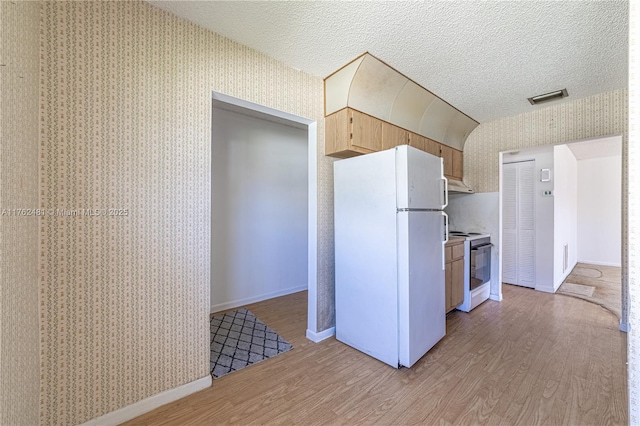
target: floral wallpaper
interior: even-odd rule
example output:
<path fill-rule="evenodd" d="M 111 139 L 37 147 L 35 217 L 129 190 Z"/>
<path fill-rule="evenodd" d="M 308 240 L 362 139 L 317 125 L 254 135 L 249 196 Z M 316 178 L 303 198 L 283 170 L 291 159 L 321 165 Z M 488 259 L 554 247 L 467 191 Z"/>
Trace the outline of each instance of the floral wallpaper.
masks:
<path fill-rule="evenodd" d="M 331 161 L 324 158 L 323 88 L 321 79 L 293 69 L 258 52 L 141 2 L 91 2 L 47 2 L 43 4 L 41 42 L 42 71 L 41 126 L 41 198 L 47 214 L 41 218 L 41 424 L 81 423 L 209 374 L 209 302 L 211 118 L 212 90 L 318 121 L 319 229 L 318 317 L 320 325 L 329 328 L 333 321 L 333 266 L 326 252 L 332 251 Z"/>
<path fill-rule="evenodd" d="M 0 371 L 2 375 L 0 424 L 36 424 L 78 424 L 208 374 L 209 245 L 211 94 L 212 90 L 306 117 L 318 120 L 318 332 L 334 325 L 332 159 L 324 156 L 323 80 L 291 68 L 256 51 L 170 15 L 143 2 L 4 2 L 0 3 L 2 46 L 0 74 L 2 81 L 1 207 L 38 205 L 37 186 L 43 215 L 37 217 L 1 219 L 0 271 L 2 275 Z M 624 134 L 624 157 L 631 165 L 638 162 L 637 132 L 627 134 L 627 100 L 631 100 L 631 114 L 637 113 L 637 72 L 630 75 L 632 91 L 619 90 L 540 109 L 529 113 L 481 124 L 468 139 L 465 148 L 465 182 L 480 192 L 498 191 L 498 151 L 613 134 Z M 629 374 L 631 422 L 638 419 L 637 337 L 632 328 L 629 337 Z M 629 323 L 637 324 L 638 261 L 632 258 L 626 265 L 631 309 Z M 633 254 L 638 232 L 636 197 L 629 197 L 628 222 L 629 236 L 624 249 Z M 640 186 L 636 168 L 629 168 L 628 188 L 632 192 Z M 631 24 L 632 48 L 637 53 L 636 29 Z M 18 367 L 5 360 L 17 357 Z"/>
<path fill-rule="evenodd" d="M 469 136 L 464 145 L 464 180 L 478 192 L 497 192 L 499 188 L 499 172 L 498 155 L 501 151 L 574 141 L 601 136 L 624 134 L 624 145 L 626 145 L 628 117 L 626 88 L 615 91 L 604 93 L 581 99 L 569 101 L 546 107 L 539 107 L 533 111 L 480 124 Z"/>
<path fill-rule="evenodd" d="M 40 8 L 38 2 L 18 2 L 0 1 L 0 118 L 0 425 L 33 425 L 38 423 L 40 375 L 38 305 L 38 240 L 39 218 L 32 212 L 38 209 L 39 45 Z"/>

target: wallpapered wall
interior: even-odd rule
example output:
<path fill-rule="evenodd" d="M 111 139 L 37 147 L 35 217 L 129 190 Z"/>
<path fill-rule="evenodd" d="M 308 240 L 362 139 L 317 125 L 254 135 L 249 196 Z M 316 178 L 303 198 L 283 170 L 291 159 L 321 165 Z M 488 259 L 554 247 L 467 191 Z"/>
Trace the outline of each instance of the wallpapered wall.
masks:
<path fill-rule="evenodd" d="M 469 136 L 464 147 L 464 180 L 478 192 L 497 192 L 499 188 L 499 178 L 498 155 L 501 151 L 580 140 L 588 138 L 618 134 L 624 134 L 624 145 L 626 145 L 626 136 L 628 119 L 627 106 L 627 89 L 622 89 L 593 96 L 536 109 L 531 112 L 480 124 Z"/>
<path fill-rule="evenodd" d="M 628 234 L 627 221 L 627 189 L 628 113 L 628 92 L 626 88 L 614 91 L 600 94 L 585 98 L 537 109 L 531 112 L 501 119 L 479 125 L 468 138 L 464 147 L 464 181 L 478 192 L 494 192 L 499 190 L 499 174 L 498 153 L 502 151 L 528 147 L 574 141 L 589 138 L 619 134 L 623 135 L 622 196 L 622 324 L 626 324 L 628 319 L 628 288 L 627 284 L 628 274 L 627 238 Z"/>
<path fill-rule="evenodd" d="M 100 209 L 99 216 L 44 216 L 41 228 L 42 252 L 42 345 L 41 424 L 78 423 L 94 418 L 163 391 L 208 375 L 209 344 L 208 340 L 210 227 L 211 93 L 216 91 L 305 117 L 318 120 L 319 228 L 318 316 L 321 327 L 328 328 L 333 321 L 332 247 L 331 160 L 324 159 L 323 80 L 292 69 L 262 54 L 140 2 L 46 2 L 42 15 L 42 204 L 52 210 Z M 104 209 L 127 209 L 125 216 L 102 216 Z"/>
<path fill-rule="evenodd" d="M 38 264 L 38 216 L 18 216 L 12 209 L 38 209 L 38 161 L 39 37 L 40 10 L 38 3 L 0 1 L 0 118 L 0 208 L 3 212 L 0 216 L 0 425 L 33 425 L 38 423 L 39 391 L 39 381 Z"/>

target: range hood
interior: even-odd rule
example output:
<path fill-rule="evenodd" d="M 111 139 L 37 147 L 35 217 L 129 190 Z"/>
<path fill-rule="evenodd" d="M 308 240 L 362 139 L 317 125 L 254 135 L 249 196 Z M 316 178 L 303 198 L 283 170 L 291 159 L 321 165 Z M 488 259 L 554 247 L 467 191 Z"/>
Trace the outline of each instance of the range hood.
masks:
<path fill-rule="evenodd" d="M 471 194 L 475 192 L 473 189 L 465 185 L 462 181 L 450 179 L 448 179 L 448 190 L 449 192 L 460 193 Z"/>
<path fill-rule="evenodd" d="M 325 115 L 329 115 L 344 108 L 349 107 L 461 151 L 468 136 L 479 123 L 369 53 L 365 53 L 329 76 L 325 80 Z"/>

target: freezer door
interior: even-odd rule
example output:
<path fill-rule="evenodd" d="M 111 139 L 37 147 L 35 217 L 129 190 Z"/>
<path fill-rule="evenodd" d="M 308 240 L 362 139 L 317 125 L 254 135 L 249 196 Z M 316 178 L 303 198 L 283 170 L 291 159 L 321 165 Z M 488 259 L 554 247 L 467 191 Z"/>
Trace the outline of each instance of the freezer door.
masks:
<path fill-rule="evenodd" d="M 397 209 L 431 209 L 440 210 L 447 206 L 447 181 L 443 174 L 443 159 L 407 145 L 396 147 L 396 161 Z"/>
<path fill-rule="evenodd" d="M 445 287 L 443 265 L 443 246 L 445 222 L 442 212 L 404 211 L 397 213 L 398 239 L 398 294 L 399 316 L 399 361 L 402 366 L 410 367 L 438 342 L 445 334 Z"/>

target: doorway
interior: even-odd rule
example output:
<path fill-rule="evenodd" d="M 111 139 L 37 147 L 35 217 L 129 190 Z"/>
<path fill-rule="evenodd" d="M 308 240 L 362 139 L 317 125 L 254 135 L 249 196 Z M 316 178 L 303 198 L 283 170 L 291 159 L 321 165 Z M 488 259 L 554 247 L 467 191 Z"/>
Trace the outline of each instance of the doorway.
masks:
<path fill-rule="evenodd" d="M 503 262 L 503 279 L 505 283 L 523 286 L 531 288 L 535 287 L 535 227 L 536 223 L 535 206 L 534 173 L 535 160 L 529 160 L 503 164 L 503 244 L 504 249 Z"/>
<path fill-rule="evenodd" d="M 622 135 L 613 136 L 504 152 L 500 153 L 500 226 L 501 232 L 499 265 L 501 282 L 511 283 L 514 255 L 510 245 L 510 230 L 513 226 L 512 216 L 509 211 L 513 200 L 509 199 L 510 187 L 518 183 L 509 163 L 531 161 L 533 165 L 533 206 L 530 210 L 534 212 L 535 276 L 534 289 L 554 293 L 568 277 L 576 265 L 587 264 L 620 267 L 622 242 L 621 219 Z"/>
<path fill-rule="evenodd" d="M 316 168 L 316 123 L 308 119 L 214 92 L 212 108 L 211 266 L 211 299 L 210 312 L 216 312 L 304 290 L 309 290 L 309 311 L 315 307 L 316 268 L 316 207 L 317 189 L 315 172 Z"/>

